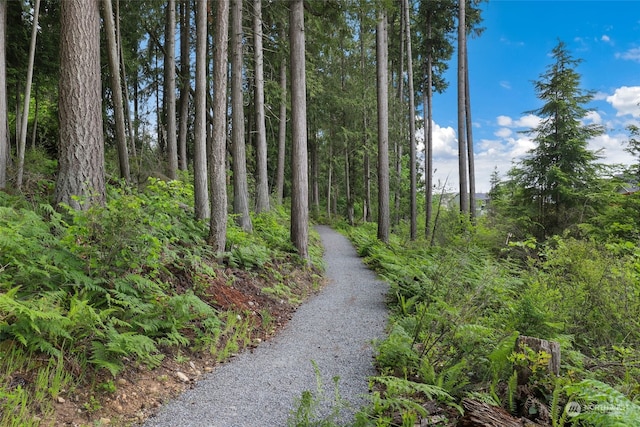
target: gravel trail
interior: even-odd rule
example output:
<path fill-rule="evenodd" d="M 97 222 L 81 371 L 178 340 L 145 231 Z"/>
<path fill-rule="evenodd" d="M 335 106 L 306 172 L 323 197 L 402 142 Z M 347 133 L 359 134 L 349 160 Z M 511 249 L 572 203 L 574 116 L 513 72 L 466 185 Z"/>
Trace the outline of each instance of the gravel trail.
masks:
<path fill-rule="evenodd" d="M 300 307 L 286 326 L 277 336 L 262 344 L 252 352 L 244 352 L 228 363 L 220 366 L 177 399 L 163 407 L 159 413 L 145 423 L 144 427 L 225 427 L 256 426 L 275 427 L 286 426 L 295 401 L 306 390 L 316 392 L 316 378 L 313 363 L 318 366 L 326 394 L 330 398 L 334 390 L 333 377 L 339 376 L 339 390 L 342 398 L 357 407 L 364 403 L 362 396 L 368 393 L 368 376 L 374 375 L 372 340 L 383 337 L 387 316 L 385 301 L 386 285 L 364 266 L 348 239 L 326 226 L 317 226 L 325 249 L 326 274 L 330 282 L 322 291 Z"/>

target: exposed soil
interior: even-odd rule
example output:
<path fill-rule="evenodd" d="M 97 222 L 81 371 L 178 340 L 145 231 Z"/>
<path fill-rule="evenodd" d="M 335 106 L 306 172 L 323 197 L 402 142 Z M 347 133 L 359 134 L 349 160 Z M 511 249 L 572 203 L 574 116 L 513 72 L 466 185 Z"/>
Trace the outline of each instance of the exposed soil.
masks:
<path fill-rule="evenodd" d="M 110 374 L 102 372 L 93 375 L 74 388 L 63 393 L 54 404 L 55 416 L 54 426 L 131 426 L 139 424 L 158 410 L 162 404 L 186 389 L 193 386 L 200 377 L 213 370 L 218 363 L 216 355 L 208 351 L 195 351 L 188 349 L 163 348 L 164 358 L 161 366 L 151 370 L 131 361 L 115 380 Z M 191 289 L 220 312 L 227 312 L 250 323 L 249 344 L 239 343 L 242 351 L 250 351 L 263 341 L 271 337 L 289 321 L 298 304 L 321 287 L 322 281 L 319 272 L 309 268 L 295 268 L 289 263 L 268 264 L 252 271 L 227 268 L 216 270 L 216 278 L 200 276 L 194 279 L 182 271 L 173 272 L 171 282 L 178 292 Z M 291 293 L 273 290 L 274 283 L 284 283 Z M 226 337 L 220 340 L 216 348 L 224 348 Z"/>

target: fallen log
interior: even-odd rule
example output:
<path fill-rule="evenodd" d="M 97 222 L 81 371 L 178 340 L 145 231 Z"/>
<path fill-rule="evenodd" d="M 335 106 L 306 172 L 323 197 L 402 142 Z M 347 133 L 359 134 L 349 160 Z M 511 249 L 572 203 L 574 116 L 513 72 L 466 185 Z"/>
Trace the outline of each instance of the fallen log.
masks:
<path fill-rule="evenodd" d="M 466 398 L 461 401 L 465 412 L 463 417 L 458 422 L 458 427 L 523 427 L 523 422 L 518 418 L 514 417 L 501 407 L 489 405 L 490 404 Z"/>

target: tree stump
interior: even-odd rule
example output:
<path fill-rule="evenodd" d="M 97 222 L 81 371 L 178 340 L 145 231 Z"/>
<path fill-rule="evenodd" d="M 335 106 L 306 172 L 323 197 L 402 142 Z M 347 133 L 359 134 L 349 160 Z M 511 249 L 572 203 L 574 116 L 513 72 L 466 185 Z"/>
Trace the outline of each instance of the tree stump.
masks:
<path fill-rule="evenodd" d="M 523 353 L 527 347 L 528 348 L 536 353 L 544 352 L 550 355 L 547 368 L 548 372 L 556 376 L 558 376 L 560 372 L 560 346 L 558 342 L 549 341 L 534 337 L 526 336 L 519 336 L 516 341 L 515 348 L 516 352 Z M 518 384 L 522 385 L 527 384 L 529 378 L 531 374 L 531 368 L 528 366 L 518 368 Z"/>

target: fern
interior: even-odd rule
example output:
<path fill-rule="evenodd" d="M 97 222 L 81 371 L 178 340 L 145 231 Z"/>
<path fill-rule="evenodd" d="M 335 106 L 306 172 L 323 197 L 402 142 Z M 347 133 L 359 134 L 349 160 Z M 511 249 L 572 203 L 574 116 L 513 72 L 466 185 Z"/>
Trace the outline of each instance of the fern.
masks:
<path fill-rule="evenodd" d="M 429 400 L 436 400 L 446 404 L 456 409 L 462 414 L 463 412 L 461 407 L 455 403 L 455 399 L 445 390 L 441 387 L 421 383 L 417 383 L 409 380 L 391 376 L 378 376 L 371 379 L 376 383 L 381 384 L 385 386 L 385 398 L 389 399 L 393 399 L 405 397 L 409 397 L 421 394 Z"/>
<path fill-rule="evenodd" d="M 623 394 L 609 385 L 599 381 L 591 379 L 587 379 L 564 387 L 564 391 L 573 399 L 581 402 L 581 412 L 573 419 L 582 421 L 590 425 L 598 427 L 612 427 L 635 426 L 640 425 L 640 405 L 630 400 Z"/>

